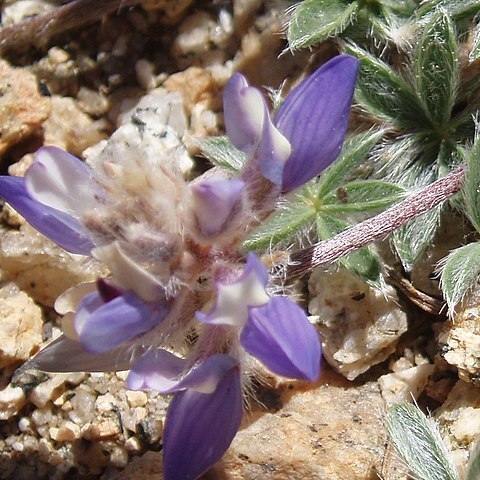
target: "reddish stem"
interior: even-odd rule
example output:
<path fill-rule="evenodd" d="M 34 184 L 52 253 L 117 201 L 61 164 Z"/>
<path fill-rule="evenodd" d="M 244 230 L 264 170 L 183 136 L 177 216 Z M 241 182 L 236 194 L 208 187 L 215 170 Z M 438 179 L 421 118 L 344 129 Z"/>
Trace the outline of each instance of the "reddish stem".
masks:
<path fill-rule="evenodd" d="M 449 174 L 412 195 L 403 201 L 391 207 L 383 212 L 356 225 L 327 240 L 318 243 L 290 255 L 287 276 L 298 276 L 308 272 L 314 268 L 326 264 L 331 264 L 341 257 L 361 248 L 374 241 L 384 237 L 409 221 L 425 213 L 446 200 L 461 189 L 462 184 L 465 174 L 465 166 L 461 166 Z"/>

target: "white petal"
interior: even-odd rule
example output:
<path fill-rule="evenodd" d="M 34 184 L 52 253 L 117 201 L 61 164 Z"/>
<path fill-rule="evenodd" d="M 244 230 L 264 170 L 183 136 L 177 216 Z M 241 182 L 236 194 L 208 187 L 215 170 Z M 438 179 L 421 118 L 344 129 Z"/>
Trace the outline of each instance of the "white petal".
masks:
<path fill-rule="evenodd" d="M 34 164 L 28 169 L 25 175 L 25 183 L 27 191 L 31 197 L 43 204 L 78 217 L 85 209 L 89 209 L 98 204 L 99 187 L 93 179 L 90 171 L 79 159 L 56 147 L 43 147 L 36 152 Z"/>

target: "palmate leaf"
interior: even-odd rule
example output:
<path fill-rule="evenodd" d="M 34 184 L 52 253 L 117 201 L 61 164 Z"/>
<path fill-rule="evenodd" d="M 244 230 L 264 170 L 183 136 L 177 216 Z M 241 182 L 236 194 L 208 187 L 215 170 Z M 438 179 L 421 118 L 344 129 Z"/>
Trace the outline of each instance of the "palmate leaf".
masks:
<path fill-rule="evenodd" d="M 367 212 L 387 207 L 394 203 L 402 200 L 405 196 L 405 189 L 394 184 L 378 180 L 363 180 L 348 183 L 339 188 L 335 193 L 324 197 L 321 209 L 326 212 L 333 213 Z"/>
<path fill-rule="evenodd" d="M 424 128 L 431 123 L 426 116 L 420 100 L 416 95 L 411 85 L 409 84 L 387 64 L 351 42 L 345 45 L 345 52 L 356 57 L 360 60 L 360 68 L 355 97 L 360 106 L 376 118 L 383 121 L 387 121 L 397 126 L 404 127 L 420 127 Z"/>
<path fill-rule="evenodd" d="M 295 6 L 293 10 L 293 15 L 288 25 L 287 36 L 289 47 L 292 50 L 312 46 L 340 33 L 353 21 L 359 5 L 357 1 L 346 2 L 341 0 L 305 0 Z"/>
<path fill-rule="evenodd" d="M 480 441 L 477 441 L 475 447 L 471 453 L 465 477 L 465 480 L 478 480 L 480 477 Z"/>
<path fill-rule="evenodd" d="M 473 39 L 472 46 L 471 50 L 469 54 L 469 62 L 473 62 L 479 59 L 480 57 L 480 22 L 479 24 L 478 22 L 473 31 Z"/>
<path fill-rule="evenodd" d="M 480 138 L 478 135 L 468 155 L 467 165 L 467 169 L 462 191 L 465 204 L 465 212 L 468 218 L 478 233 L 480 233 Z"/>
<path fill-rule="evenodd" d="M 414 75 L 417 91 L 429 114 L 431 122 L 441 128 L 445 126 L 450 118 L 458 83 L 459 71 L 458 65 L 456 33 L 452 22 L 444 9 L 440 9 L 438 13 L 430 18 L 424 29 L 417 48 L 413 65 Z"/>
<path fill-rule="evenodd" d="M 344 257 L 339 260 L 341 266 L 355 273 L 372 285 L 379 288 L 382 286 L 381 266 L 376 254 L 373 246 L 368 246 L 360 249 Z M 350 227 L 348 223 L 326 214 L 321 214 L 317 216 L 316 222 L 317 234 L 320 240 L 324 240 L 328 239 Z"/>
<path fill-rule="evenodd" d="M 220 136 L 218 137 L 212 137 L 201 140 L 200 145 L 200 149 L 202 154 L 215 165 L 222 167 L 228 170 L 236 172 L 241 169 L 246 160 L 246 154 L 235 147 L 226 136 Z"/>
<path fill-rule="evenodd" d="M 401 16 L 408 17 L 414 12 L 417 7 L 418 3 L 416 0 L 380 0 L 381 4 L 386 7 L 394 13 Z"/>
<path fill-rule="evenodd" d="M 420 257 L 431 243 L 436 232 L 440 221 L 442 206 L 438 206 L 426 213 L 412 220 L 402 227 L 394 231 L 392 235 L 392 241 L 395 249 L 406 271 L 410 271 L 415 263 Z"/>
<path fill-rule="evenodd" d="M 480 274 L 480 243 L 476 242 L 461 247 L 450 252 L 448 256 L 441 261 L 439 265 L 440 277 L 440 284 L 449 309 L 449 314 L 453 315 L 456 306 L 476 283 Z"/>
<path fill-rule="evenodd" d="M 244 248 L 248 250 L 264 250 L 268 248 L 291 242 L 294 237 L 310 224 L 314 222 L 316 211 L 312 204 L 306 203 L 305 198 L 299 195 L 285 206 L 273 213 L 264 224 L 254 231 L 252 235 L 244 243 Z"/>
<path fill-rule="evenodd" d="M 431 14 L 441 7 L 452 17 L 459 19 L 472 17 L 480 11 L 480 2 L 477 0 L 428 0 L 423 2 L 417 12 L 417 16 L 420 17 Z"/>
<path fill-rule="evenodd" d="M 364 133 L 354 135 L 346 139 L 341 152 L 336 161 L 326 170 L 322 173 L 316 187 L 316 196 L 320 199 L 339 186 L 342 180 L 347 176 L 352 174 L 353 170 L 366 161 L 366 158 L 372 149 L 384 135 L 385 131 L 381 129 Z"/>
<path fill-rule="evenodd" d="M 449 459 L 447 450 L 434 421 L 426 417 L 414 404 L 399 404 L 391 407 L 386 415 L 386 426 L 393 444 L 397 452 L 414 475 L 417 480 L 459 480 L 458 474 Z"/>

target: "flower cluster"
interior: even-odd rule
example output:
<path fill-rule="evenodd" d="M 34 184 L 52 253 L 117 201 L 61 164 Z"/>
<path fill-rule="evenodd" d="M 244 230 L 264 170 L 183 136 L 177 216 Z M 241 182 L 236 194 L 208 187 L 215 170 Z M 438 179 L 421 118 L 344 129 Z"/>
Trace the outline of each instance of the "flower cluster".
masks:
<path fill-rule="evenodd" d="M 164 474 L 166 479 L 195 479 L 222 457 L 239 428 L 243 414 L 242 392 L 253 372 L 262 368 L 288 378 L 312 381 L 318 379 L 320 364 L 320 342 L 304 311 L 285 296 L 271 295 L 269 276 L 262 262 L 251 252 L 245 256 L 240 244 L 274 209 L 280 197 L 311 180 L 334 161 L 340 151 L 345 134 L 358 66 L 354 57 L 336 56 L 291 92 L 272 119 L 261 91 L 249 86 L 242 74 L 235 74 L 224 89 L 225 126 L 232 144 L 246 154 L 247 160 L 237 179 L 214 169 L 188 184 L 172 162 L 164 159 L 130 158 L 104 159 L 92 169 L 73 156 L 55 147 L 42 147 L 24 177 L 0 177 L 0 195 L 34 227 L 69 252 L 93 257 L 107 266 L 111 274 L 93 284 L 83 284 L 66 291 L 54 305 L 63 318 L 63 334 L 33 358 L 33 366 L 48 371 L 107 371 L 130 370 L 127 380 L 128 389 L 150 389 L 174 395 L 168 410 L 164 434 Z"/>

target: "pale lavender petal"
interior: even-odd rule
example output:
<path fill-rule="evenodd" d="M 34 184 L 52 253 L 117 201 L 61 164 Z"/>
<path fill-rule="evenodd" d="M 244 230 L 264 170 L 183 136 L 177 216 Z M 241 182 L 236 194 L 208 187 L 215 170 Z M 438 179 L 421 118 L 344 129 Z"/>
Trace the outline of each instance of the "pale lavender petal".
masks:
<path fill-rule="evenodd" d="M 186 372 L 187 360 L 178 357 L 165 350 L 158 349 L 147 353 L 132 368 L 127 379 L 128 388 L 133 390 L 150 389 L 166 394 L 186 389 L 191 389 L 203 393 L 213 393 L 226 373 L 238 363 L 233 357 L 225 354 L 213 354 L 191 370 Z"/>
<path fill-rule="evenodd" d="M 163 464 L 164 480 L 195 480 L 218 461 L 229 447 L 239 428 L 242 420 L 242 396 L 239 371 L 237 365 L 226 373 L 214 392 L 210 394 L 202 393 L 189 389 L 176 394 L 171 402 L 167 415 L 164 433 Z"/>
<path fill-rule="evenodd" d="M 35 161 L 25 174 L 26 189 L 31 197 L 43 204 L 78 217 L 81 212 L 86 209 L 93 209 L 98 203 L 101 191 L 97 183 L 93 180 L 92 173 L 80 160 L 67 152 L 57 147 L 50 146 L 41 148 L 35 153 Z"/>
<path fill-rule="evenodd" d="M 0 196 L 14 208 L 19 214 L 23 216 L 30 225 L 54 242 L 69 252 L 74 253 L 88 255 L 94 246 L 80 222 L 75 218 L 68 214 L 42 204 L 30 197 L 26 190 L 23 177 L 7 176 L 0 176 Z"/>
<path fill-rule="evenodd" d="M 241 281 L 248 277 L 252 274 L 256 275 L 255 276 L 264 287 L 266 287 L 268 280 L 268 273 L 265 267 L 255 254 L 252 252 L 248 252 L 245 270 L 239 280 Z"/>
<path fill-rule="evenodd" d="M 206 236 L 211 236 L 222 232 L 235 210 L 245 186 L 244 181 L 233 179 L 225 179 L 214 177 L 192 185 L 191 187 L 192 195 L 192 209 L 201 231 Z"/>
<path fill-rule="evenodd" d="M 144 353 L 149 347 L 138 345 L 123 345 L 106 353 L 96 354 L 89 353 L 84 350 L 81 344 L 63 335 L 53 341 L 36 354 L 34 358 L 27 362 L 27 368 L 34 368 L 49 372 L 98 372 L 119 371 L 128 370 Z"/>
<path fill-rule="evenodd" d="M 127 292 L 107 303 L 103 303 L 98 291 L 86 296 L 80 303 L 75 319 L 75 330 L 84 349 L 91 353 L 103 353 L 148 331 L 157 325 L 167 316 L 169 309 L 167 303 L 146 303 L 132 292 Z"/>
<path fill-rule="evenodd" d="M 247 258 L 246 266 L 241 276 L 233 282 L 229 283 L 217 282 L 217 296 L 215 305 L 210 313 L 196 312 L 196 316 L 199 322 L 222 325 L 230 325 L 242 328 L 246 323 L 248 316 L 248 306 L 259 306 L 268 302 L 269 298 L 265 290 L 268 280 L 268 274 L 264 266 L 260 261 L 253 253 L 249 252 Z"/>
<path fill-rule="evenodd" d="M 292 147 L 292 153 L 285 166 L 283 182 L 283 188 L 288 191 L 301 186 L 318 175 L 336 159 L 342 147 L 347 127 L 348 120 L 358 69 L 358 60 L 348 55 L 340 55 L 329 61 L 303 82 L 290 93 L 276 115 L 274 123 L 283 135 L 289 140 Z"/>
<path fill-rule="evenodd" d="M 186 360 L 178 357 L 167 351 L 162 349 L 156 349 L 148 352 L 132 367 L 127 378 L 127 385 L 130 390 L 153 390 L 164 393 L 175 387 L 179 383 L 179 379 L 187 366 Z"/>
<path fill-rule="evenodd" d="M 260 91 L 253 87 L 248 86 L 246 79 L 240 74 L 236 73 L 231 78 L 225 87 L 223 96 L 224 116 L 225 126 L 227 134 L 235 147 L 247 153 L 251 152 L 258 142 L 261 136 L 265 109 L 265 102 Z"/>
<path fill-rule="evenodd" d="M 291 147 L 289 142 L 275 127 L 272 122 L 266 104 L 265 109 L 264 120 L 261 137 L 255 152 L 255 157 L 258 159 L 258 163 L 263 176 L 278 186 L 282 186 L 285 166 L 286 162 L 290 156 L 291 152 Z"/>
<path fill-rule="evenodd" d="M 259 307 L 250 308 L 248 321 L 241 334 L 241 343 L 247 352 L 259 359 L 267 368 L 276 374 L 291 378 L 314 381 L 319 377 L 321 350 L 319 338 L 315 329 L 310 323 L 303 309 L 285 297 L 274 297 L 266 304 Z"/>

